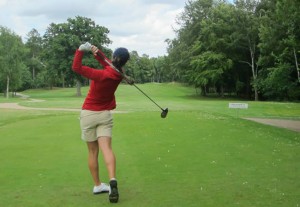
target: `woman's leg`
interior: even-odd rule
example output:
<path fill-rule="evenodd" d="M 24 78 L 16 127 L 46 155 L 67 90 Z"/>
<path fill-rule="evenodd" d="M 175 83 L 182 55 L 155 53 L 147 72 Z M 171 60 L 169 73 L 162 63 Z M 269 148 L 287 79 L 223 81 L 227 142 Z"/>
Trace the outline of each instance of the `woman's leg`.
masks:
<path fill-rule="evenodd" d="M 115 179 L 116 175 L 116 161 L 115 156 L 112 149 L 111 144 L 111 137 L 100 137 L 98 140 L 100 150 L 101 149 L 103 156 L 108 172 L 110 180 L 109 185 L 110 183 L 110 186 L 109 199 L 111 203 L 117 203 L 119 198 L 118 187 L 117 180 Z"/>
<path fill-rule="evenodd" d="M 111 137 L 100 137 L 98 140 L 99 148 L 101 149 L 106 166 L 108 171 L 109 177 L 109 179 L 115 178 L 116 174 L 116 161 L 115 156 L 112 149 L 111 144 Z"/>
<path fill-rule="evenodd" d="M 97 140 L 92 142 L 87 142 L 88 150 L 88 163 L 89 169 L 93 179 L 95 186 L 99 186 L 101 183 L 99 177 L 99 171 L 98 160 L 99 148 Z"/>

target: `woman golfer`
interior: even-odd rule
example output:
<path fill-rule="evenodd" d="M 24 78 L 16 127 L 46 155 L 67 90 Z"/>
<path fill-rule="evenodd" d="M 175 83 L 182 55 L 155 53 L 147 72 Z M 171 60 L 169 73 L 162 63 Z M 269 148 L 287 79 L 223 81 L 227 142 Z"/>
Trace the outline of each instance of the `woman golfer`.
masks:
<path fill-rule="evenodd" d="M 132 83 L 125 76 L 111 67 L 106 61 L 110 61 L 106 57 L 97 47 L 88 43 L 86 43 L 81 45 L 76 51 L 72 67 L 73 71 L 91 80 L 89 91 L 83 104 L 80 116 L 80 124 L 82 132 L 82 139 L 87 143 L 88 151 L 88 164 L 90 172 L 94 182 L 93 194 L 97 194 L 107 192 L 109 192 L 109 198 L 110 202 L 114 203 L 118 202 L 119 195 L 118 190 L 116 176 L 116 159 L 111 145 L 112 139 L 112 134 L 113 120 L 111 110 L 116 109 L 116 103 L 114 94 L 118 86 L 124 77 L 131 85 Z M 122 68 L 130 58 L 127 48 L 119 48 L 114 51 L 112 61 L 111 63 L 120 71 L 124 72 Z M 103 66 L 103 71 L 82 65 L 82 59 L 85 51 L 92 51 L 96 60 Z M 110 180 L 109 185 L 102 183 L 99 177 L 99 173 L 98 158 L 99 150 L 101 151 L 107 168 Z"/>

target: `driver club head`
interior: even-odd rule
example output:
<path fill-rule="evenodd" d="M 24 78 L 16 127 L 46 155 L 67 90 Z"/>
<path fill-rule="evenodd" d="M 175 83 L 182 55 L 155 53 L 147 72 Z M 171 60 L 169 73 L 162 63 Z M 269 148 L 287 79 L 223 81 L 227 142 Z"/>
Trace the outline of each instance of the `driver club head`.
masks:
<path fill-rule="evenodd" d="M 166 118 L 166 117 L 168 113 L 168 108 L 164 109 L 163 109 L 161 113 L 161 118 Z"/>

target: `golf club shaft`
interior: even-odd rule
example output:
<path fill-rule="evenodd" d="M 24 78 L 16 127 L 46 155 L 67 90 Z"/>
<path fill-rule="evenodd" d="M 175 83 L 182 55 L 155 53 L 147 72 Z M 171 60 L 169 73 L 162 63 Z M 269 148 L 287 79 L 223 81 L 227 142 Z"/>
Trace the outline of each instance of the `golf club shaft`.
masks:
<path fill-rule="evenodd" d="M 119 73 L 125 78 L 126 78 L 124 74 L 119 70 L 108 60 L 107 59 L 106 57 L 103 57 L 102 54 L 96 53 L 99 55 L 101 55 L 106 63 L 108 64 L 115 70 Z M 151 101 L 163 111 L 165 110 L 161 107 L 152 99 L 143 91 L 137 86 L 133 83 L 132 85 L 136 88 L 143 94 Z"/>
<path fill-rule="evenodd" d="M 164 111 L 162 107 L 161 107 L 152 99 L 144 92 L 137 86 L 135 84 L 131 84 L 134 86 L 142 93 L 150 100 L 163 111 Z"/>

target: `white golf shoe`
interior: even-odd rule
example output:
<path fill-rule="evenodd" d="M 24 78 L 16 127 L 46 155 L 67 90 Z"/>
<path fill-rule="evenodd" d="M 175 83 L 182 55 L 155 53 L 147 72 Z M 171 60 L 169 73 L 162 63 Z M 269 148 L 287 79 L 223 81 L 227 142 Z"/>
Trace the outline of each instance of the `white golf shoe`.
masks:
<path fill-rule="evenodd" d="M 99 186 L 94 186 L 93 190 L 93 194 L 95 194 L 108 193 L 110 189 L 109 185 L 105 183 L 101 183 Z"/>

